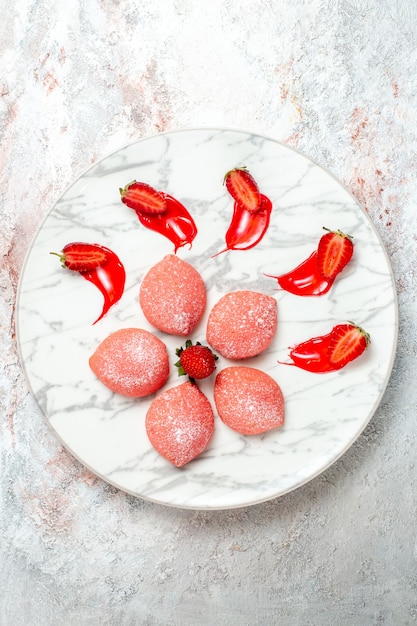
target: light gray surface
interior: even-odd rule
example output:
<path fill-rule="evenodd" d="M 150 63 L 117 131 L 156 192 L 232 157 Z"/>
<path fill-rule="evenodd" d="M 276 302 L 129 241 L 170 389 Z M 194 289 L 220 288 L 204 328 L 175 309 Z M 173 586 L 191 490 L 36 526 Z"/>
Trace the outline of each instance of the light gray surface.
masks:
<path fill-rule="evenodd" d="M 417 19 L 415 2 L 256 1 L 252 2 L 140 2 L 33 2 L 18 0 L 11 5 L 3 0 L 0 37 L 1 289 L 0 315 L 1 499 L 0 623 L 5 626 L 72 624 L 217 625 L 314 625 L 411 624 L 417 622 L 416 521 L 415 476 L 417 394 L 415 381 L 416 359 L 416 139 Z M 93 476 L 64 451 L 46 425 L 28 391 L 18 360 L 13 336 L 14 300 L 19 274 L 27 248 L 44 215 L 72 181 L 93 162 L 130 141 L 165 130 L 200 126 L 235 127 L 267 135 L 301 149 L 340 178 L 367 210 L 383 240 L 392 261 L 400 306 L 400 336 L 393 374 L 380 407 L 362 436 L 335 465 L 309 484 L 274 501 L 241 510 L 206 513 L 166 508 L 124 495 Z"/>

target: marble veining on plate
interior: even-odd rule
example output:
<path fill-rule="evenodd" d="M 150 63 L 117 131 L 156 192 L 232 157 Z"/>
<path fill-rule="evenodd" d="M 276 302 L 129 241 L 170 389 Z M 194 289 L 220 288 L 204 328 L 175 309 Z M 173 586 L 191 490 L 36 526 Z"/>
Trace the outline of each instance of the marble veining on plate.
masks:
<path fill-rule="evenodd" d="M 362 432 L 379 403 L 391 372 L 397 337 L 397 305 L 390 265 L 381 243 L 365 212 L 337 180 L 302 154 L 268 138 L 237 131 L 209 129 L 163 133 L 125 147 L 96 164 L 69 188 L 45 219 L 29 250 L 19 288 L 17 319 L 19 349 L 30 387 L 48 422 L 64 445 L 93 472 L 127 492 L 169 505 L 205 509 L 243 506 L 281 495 L 316 476 L 338 458 Z M 114 395 L 97 381 L 88 366 L 88 358 L 100 341 L 117 328 L 136 326 L 150 330 L 166 342 L 171 359 L 171 374 L 166 386 L 179 384 L 175 366 L 175 350 L 184 340 L 155 331 L 144 318 L 138 303 L 139 282 L 150 267 L 174 249 L 168 240 L 143 228 L 132 211 L 120 202 L 119 188 L 134 179 L 142 180 L 178 198 L 188 209 L 197 223 L 198 234 L 191 248 L 181 248 L 177 254 L 200 270 L 209 292 L 206 314 L 191 338 L 205 342 L 205 325 L 210 308 L 224 292 L 244 288 L 259 290 L 278 299 L 279 331 L 267 352 L 246 362 L 271 374 L 280 384 L 287 404 L 285 426 L 261 436 L 245 437 L 229 429 L 216 417 L 216 433 L 204 454 L 183 468 L 175 468 L 153 450 L 144 430 L 144 416 L 152 398 L 134 400 Z M 276 281 L 264 275 L 276 275 L 292 269 L 314 250 L 324 226 L 352 234 L 356 253 L 329 293 L 319 298 L 300 298 L 279 290 Z M 248 251 L 230 251 L 212 258 L 222 248 L 233 205 L 222 183 L 225 172 L 238 165 L 246 165 L 274 206 L 269 230 L 260 244 Z M 372 344 L 364 356 L 337 373 L 317 375 L 276 363 L 287 355 L 289 346 L 329 331 L 333 325 L 350 319 L 370 332 Z M 48 254 L 75 240 L 98 242 L 114 250 L 125 266 L 127 278 L 124 296 L 97 325 L 92 325 L 101 309 L 102 297 L 91 284 L 60 268 L 57 258 Z M 202 382 L 201 387 L 212 402 L 213 377 Z M 230 363 L 224 358 L 218 359 L 218 371 Z"/>

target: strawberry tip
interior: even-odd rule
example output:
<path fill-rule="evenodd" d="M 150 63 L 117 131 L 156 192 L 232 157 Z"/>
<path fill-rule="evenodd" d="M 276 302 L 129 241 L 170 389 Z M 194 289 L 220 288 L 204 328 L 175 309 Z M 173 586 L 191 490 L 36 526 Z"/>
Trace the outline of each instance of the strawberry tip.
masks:
<path fill-rule="evenodd" d="M 335 230 L 330 229 L 324 226 L 321 228 L 329 233 L 333 233 L 337 235 L 345 238 L 350 240 L 351 241 L 353 240 L 353 236 L 345 233 L 339 229 Z"/>
<path fill-rule="evenodd" d="M 119 187 L 119 191 L 121 196 L 122 197 L 126 194 L 130 186 L 136 183 L 137 182 L 136 180 L 132 180 L 132 181 L 125 185 L 125 187 Z"/>
<path fill-rule="evenodd" d="M 351 321 L 348 321 L 347 323 L 352 326 L 359 331 L 364 338 L 366 342 L 366 348 L 371 343 L 371 339 L 370 334 L 361 327 Z"/>
<path fill-rule="evenodd" d="M 62 268 L 67 269 L 68 269 L 66 263 L 65 265 L 65 260 L 66 258 L 64 253 L 52 252 L 49 253 L 52 255 L 54 255 L 58 257 L 61 263 Z"/>
<path fill-rule="evenodd" d="M 234 172 L 237 171 L 241 171 L 248 172 L 248 170 L 246 166 L 242 165 L 228 170 L 224 176 L 223 180 L 223 184 L 226 184 L 226 181 L 229 176 Z"/>

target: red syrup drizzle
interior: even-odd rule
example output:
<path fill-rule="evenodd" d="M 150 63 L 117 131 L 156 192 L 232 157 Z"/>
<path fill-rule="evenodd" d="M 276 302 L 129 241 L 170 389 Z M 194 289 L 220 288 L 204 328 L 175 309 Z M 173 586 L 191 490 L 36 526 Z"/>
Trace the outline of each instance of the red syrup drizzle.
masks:
<path fill-rule="evenodd" d="M 290 351 L 289 356 L 293 361 L 292 363 L 277 361 L 281 364 L 295 366 L 310 372 L 321 373 L 329 372 L 338 369 L 337 365 L 332 364 L 329 359 L 329 347 L 333 338 L 333 330 L 325 335 L 312 338 L 295 346 Z"/>
<path fill-rule="evenodd" d="M 317 262 L 317 251 L 314 251 L 307 259 L 290 272 L 277 276 L 265 274 L 267 277 L 275 278 L 282 289 L 295 295 L 302 296 L 319 296 L 323 295 L 329 291 L 333 284 L 335 279 L 326 279 L 319 273 Z"/>
<path fill-rule="evenodd" d="M 103 309 L 100 315 L 95 321 L 93 325 L 97 323 L 109 311 L 110 307 L 117 303 L 120 299 L 124 291 L 125 281 L 126 276 L 125 269 L 120 260 L 114 252 L 106 247 L 96 244 L 101 249 L 105 251 L 107 259 L 105 263 L 93 269 L 79 272 L 83 278 L 95 285 L 103 295 L 104 299 Z"/>
<path fill-rule="evenodd" d="M 257 245 L 263 238 L 269 226 L 271 212 L 273 207 L 272 203 L 267 196 L 260 194 L 261 200 L 261 205 L 259 210 L 255 212 L 251 212 L 243 208 L 235 201 L 232 219 L 225 236 L 226 248 L 215 254 L 213 257 L 223 253 L 229 250 L 247 250 Z"/>
<path fill-rule="evenodd" d="M 191 246 L 194 239 L 197 234 L 197 228 L 195 222 L 186 208 L 177 200 L 168 194 L 160 192 L 163 196 L 166 202 L 166 209 L 163 213 L 154 215 L 147 214 L 136 211 L 137 216 L 142 225 L 149 229 L 159 233 L 169 239 L 174 245 L 174 254 L 181 247 L 188 244 Z"/>

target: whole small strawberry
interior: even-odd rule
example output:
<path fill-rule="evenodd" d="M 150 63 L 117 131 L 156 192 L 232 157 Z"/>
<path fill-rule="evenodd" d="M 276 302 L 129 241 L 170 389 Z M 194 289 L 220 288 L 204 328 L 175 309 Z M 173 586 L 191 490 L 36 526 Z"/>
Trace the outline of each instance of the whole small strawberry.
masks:
<path fill-rule="evenodd" d="M 175 364 L 178 368 L 178 376 L 188 375 L 191 382 L 206 378 L 212 374 L 216 368 L 216 361 L 218 358 L 207 346 L 203 346 L 199 341 L 194 346 L 191 340 L 187 340 L 184 348 L 180 348 L 176 350 L 176 355 L 180 358 Z"/>

